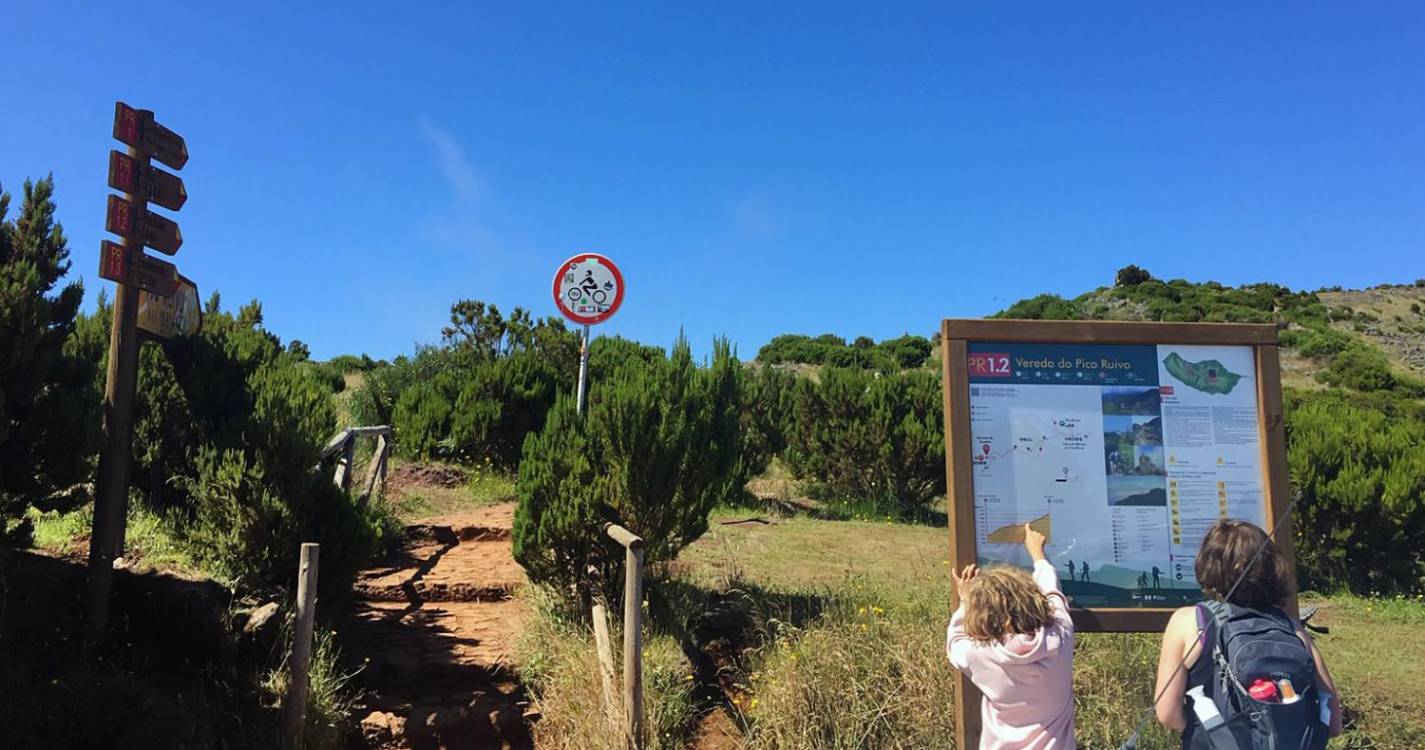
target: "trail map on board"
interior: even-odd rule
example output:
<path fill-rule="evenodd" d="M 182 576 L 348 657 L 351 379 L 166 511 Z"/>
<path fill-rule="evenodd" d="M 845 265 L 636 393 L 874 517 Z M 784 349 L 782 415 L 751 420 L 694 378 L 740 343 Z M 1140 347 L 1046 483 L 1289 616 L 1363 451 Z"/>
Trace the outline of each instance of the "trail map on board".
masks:
<path fill-rule="evenodd" d="M 978 562 L 1029 565 L 1021 544 L 1025 522 L 1050 536 L 1047 551 L 1076 607 L 1167 607 L 1194 601 L 1201 596 L 1192 568 L 1203 534 L 1221 516 L 1265 524 L 1254 361 L 1251 347 L 984 343 L 970 343 L 970 396 Z"/>

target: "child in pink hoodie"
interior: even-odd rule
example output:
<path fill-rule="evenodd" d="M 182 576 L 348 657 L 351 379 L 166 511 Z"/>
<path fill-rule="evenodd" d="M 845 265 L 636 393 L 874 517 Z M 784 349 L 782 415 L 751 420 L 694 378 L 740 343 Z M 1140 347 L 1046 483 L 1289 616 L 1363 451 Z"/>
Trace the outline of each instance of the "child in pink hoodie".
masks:
<path fill-rule="evenodd" d="M 981 575 L 974 564 L 954 576 L 961 603 L 949 624 L 946 648 L 951 664 L 963 673 L 983 692 L 980 750 L 1071 750 L 1075 747 L 1072 679 L 1073 626 L 1065 597 L 1059 589 L 1057 571 L 1044 557 L 1045 536 L 1026 525 L 1024 544 L 1034 563 L 1032 578 L 1019 568 L 1004 567 L 990 570 Z"/>

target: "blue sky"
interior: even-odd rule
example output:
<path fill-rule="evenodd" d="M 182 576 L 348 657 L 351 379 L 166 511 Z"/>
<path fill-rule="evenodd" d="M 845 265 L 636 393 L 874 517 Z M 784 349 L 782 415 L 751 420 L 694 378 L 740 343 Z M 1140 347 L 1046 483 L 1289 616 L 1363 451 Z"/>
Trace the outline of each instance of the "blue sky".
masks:
<path fill-rule="evenodd" d="M 152 109 L 189 142 L 180 270 L 230 305 L 260 297 L 271 330 L 306 341 L 317 357 L 363 351 L 385 358 L 437 339 L 451 302 L 467 296 L 553 315 L 549 281 L 558 262 L 579 251 L 604 251 L 622 266 L 630 290 L 621 312 L 597 331 L 666 345 L 682 327 L 701 350 L 718 333 L 732 337 L 745 357 L 776 333 L 929 334 L 944 316 L 980 316 L 1043 290 L 1072 295 L 1110 282 L 1115 269 L 1134 261 L 1160 276 L 1240 283 L 1267 279 L 1302 288 L 1415 280 L 1425 271 L 1425 7 L 1415 3 L 1297 4 L 1272 8 L 1149 3 L 806 4 L 777 3 L 641 4 L 456 3 L 449 11 L 388 3 L 275 4 L 7 2 L 0 11 L 6 70 L 0 77 L 0 182 L 16 193 L 23 178 L 55 173 L 60 216 L 91 299 L 103 282 L 96 277 L 114 99 Z"/>

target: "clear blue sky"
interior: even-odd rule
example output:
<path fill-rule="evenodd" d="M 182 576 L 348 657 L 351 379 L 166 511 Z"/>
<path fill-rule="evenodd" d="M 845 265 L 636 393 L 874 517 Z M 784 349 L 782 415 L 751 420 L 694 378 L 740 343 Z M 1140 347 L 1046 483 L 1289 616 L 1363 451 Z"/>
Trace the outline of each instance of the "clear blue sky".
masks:
<path fill-rule="evenodd" d="M 929 334 L 943 316 L 979 316 L 1045 290 L 1070 295 L 1110 282 L 1115 269 L 1134 261 L 1160 276 L 1240 283 L 1267 279 L 1302 288 L 1412 280 L 1425 274 L 1425 12 L 1420 3 L 1294 4 L 1269 9 L 1180 3 L 940 3 L 881 10 L 872 3 L 648 3 L 640 6 L 473 3 L 445 12 L 387 3 L 120 3 L 9 0 L 0 16 L 6 71 L 0 78 L 0 178 L 8 190 L 53 170 L 63 223 L 91 299 L 103 282 L 96 277 L 114 99 L 153 109 L 190 144 L 180 269 L 231 305 L 260 297 L 271 330 L 307 341 L 317 357 L 363 351 L 385 358 L 437 339 L 451 301 L 468 296 L 551 315 L 550 282 L 555 264 L 577 251 L 604 251 L 623 266 L 630 290 L 622 311 L 598 331 L 666 345 L 682 326 L 700 350 L 718 333 L 732 337 L 745 357 L 776 333 Z"/>

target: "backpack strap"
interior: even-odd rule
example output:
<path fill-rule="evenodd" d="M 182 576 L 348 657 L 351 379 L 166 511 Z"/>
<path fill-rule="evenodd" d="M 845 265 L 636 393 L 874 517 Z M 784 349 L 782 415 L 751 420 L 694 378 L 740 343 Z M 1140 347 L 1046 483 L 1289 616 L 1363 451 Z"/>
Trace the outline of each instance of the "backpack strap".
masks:
<path fill-rule="evenodd" d="M 1200 609 L 1204 610 L 1213 617 L 1220 629 L 1229 619 L 1232 613 L 1233 605 L 1224 601 L 1218 600 L 1207 600 L 1197 605 Z"/>
<path fill-rule="evenodd" d="M 1221 699 L 1235 704 L 1238 700 L 1236 693 L 1244 689 L 1238 684 L 1237 674 L 1230 664 L 1227 652 L 1226 625 L 1234 613 L 1235 607 L 1226 601 L 1216 600 L 1207 600 L 1200 605 L 1212 618 L 1216 626 L 1213 642 L 1212 657 Z"/>

